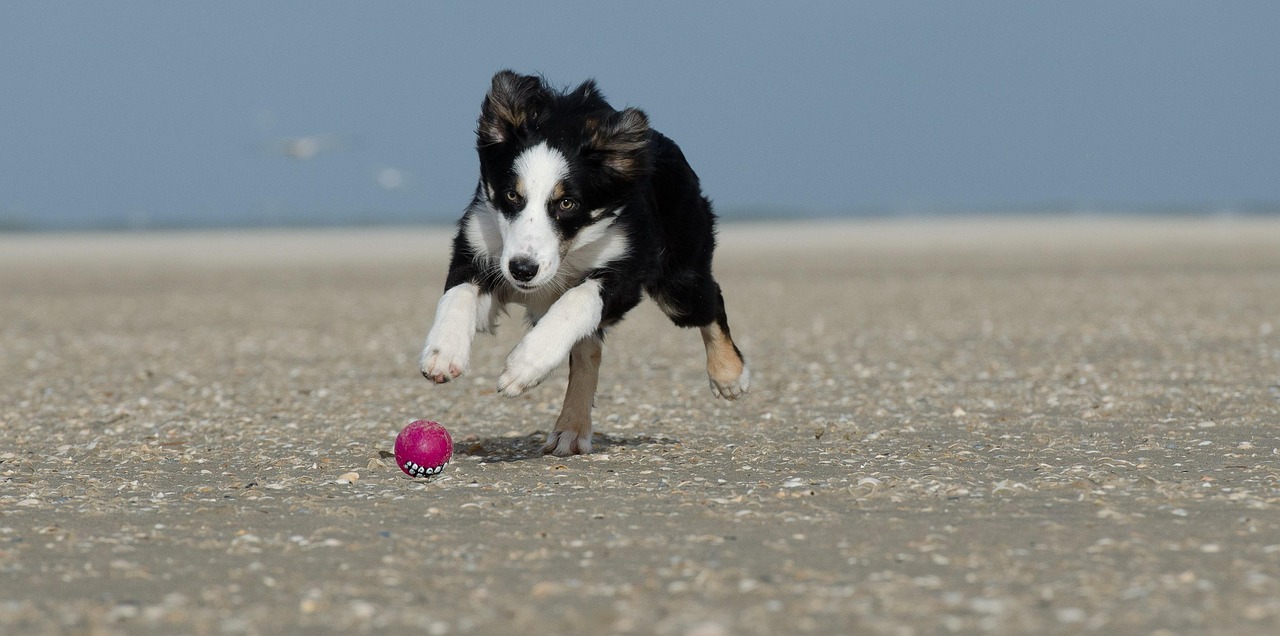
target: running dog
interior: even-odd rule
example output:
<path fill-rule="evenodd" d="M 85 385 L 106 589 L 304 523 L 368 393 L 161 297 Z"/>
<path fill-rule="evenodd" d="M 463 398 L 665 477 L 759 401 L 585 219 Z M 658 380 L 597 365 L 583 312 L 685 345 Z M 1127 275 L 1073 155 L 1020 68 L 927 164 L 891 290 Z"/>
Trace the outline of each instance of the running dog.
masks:
<path fill-rule="evenodd" d="M 591 413 L 606 330 L 621 320 L 647 294 L 678 327 L 699 327 L 705 347 L 711 388 L 716 395 L 733 401 L 749 390 L 750 374 L 745 360 L 732 339 L 720 287 L 711 274 L 715 240 L 715 216 L 696 175 L 675 143 L 649 126 L 647 115 L 637 108 L 613 109 L 592 80 L 566 92 L 552 89 L 543 78 L 505 71 L 497 73 L 483 102 L 476 132 L 481 175 L 473 198 L 458 223 L 447 280 L 419 363 L 422 374 L 437 385 L 467 373 L 472 340 L 477 331 L 492 333 L 498 317 L 510 303 L 525 306 L 529 330 L 508 357 L 496 387 L 501 394 L 514 397 L 537 385 L 568 357 L 568 385 L 563 408 L 542 450 L 560 457 L 591 452 Z"/>

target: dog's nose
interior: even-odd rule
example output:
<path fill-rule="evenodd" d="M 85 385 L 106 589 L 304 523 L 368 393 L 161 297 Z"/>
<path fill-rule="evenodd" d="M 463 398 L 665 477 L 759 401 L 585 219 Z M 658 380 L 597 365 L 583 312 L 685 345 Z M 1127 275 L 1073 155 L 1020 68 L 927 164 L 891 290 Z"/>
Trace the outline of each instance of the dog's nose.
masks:
<path fill-rule="evenodd" d="M 538 272 L 539 267 L 537 262 L 527 257 L 515 257 L 510 260 L 508 265 L 511 275 L 518 281 L 527 283 L 535 277 Z"/>

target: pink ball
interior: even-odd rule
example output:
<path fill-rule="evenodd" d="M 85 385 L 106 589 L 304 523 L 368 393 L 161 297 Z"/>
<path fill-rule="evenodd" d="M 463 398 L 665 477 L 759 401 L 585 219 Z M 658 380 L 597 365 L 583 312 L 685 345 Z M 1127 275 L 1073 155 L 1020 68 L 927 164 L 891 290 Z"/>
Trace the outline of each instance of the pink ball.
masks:
<path fill-rule="evenodd" d="M 427 477 L 440 474 L 451 459 L 453 449 L 451 437 L 446 429 L 439 423 L 427 420 L 417 420 L 408 424 L 397 436 L 394 448 L 394 452 L 397 463 L 401 470 L 412 477 Z"/>

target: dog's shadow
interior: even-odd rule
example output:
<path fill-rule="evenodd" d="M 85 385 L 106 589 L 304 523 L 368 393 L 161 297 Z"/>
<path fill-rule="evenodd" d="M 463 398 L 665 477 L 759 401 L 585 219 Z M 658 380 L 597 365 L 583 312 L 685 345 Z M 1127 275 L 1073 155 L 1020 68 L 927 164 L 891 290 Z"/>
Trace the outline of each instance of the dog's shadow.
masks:
<path fill-rule="evenodd" d="M 553 456 L 543 454 L 542 448 L 547 436 L 546 431 L 536 431 L 520 436 L 482 437 L 469 436 L 454 443 L 454 453 L 478 458 L 483 463 L 497 463 L 530 460 Z M 648 445 L 675 445 L 681 443 L 676 439 L 646 435 L 620 436 L 594 432 L 592 436 L 592 453 L 601 453 L 624 448 Z"/>

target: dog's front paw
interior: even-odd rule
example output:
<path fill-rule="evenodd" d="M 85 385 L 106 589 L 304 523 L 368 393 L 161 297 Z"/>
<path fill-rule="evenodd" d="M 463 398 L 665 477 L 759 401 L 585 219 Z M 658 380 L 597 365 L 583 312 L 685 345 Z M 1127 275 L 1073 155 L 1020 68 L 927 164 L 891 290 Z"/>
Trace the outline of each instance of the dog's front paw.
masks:
<path fill-rule="evenodd" d="M 735 400 L 746 394 L 750 387 L 750 372 L 748 367 L 744 364 L 740 373 L 735 377 L 722 376 L 718 378 L 714 376 L 710 376 L 710 385 L 713 392 L 716 396 L 727 400 Z"/>
<path fill-rule="evenodd" d="M 542 449 L 543 454 L 550 454 L 560 457 L 565 457 L 577 454 L 590 454 L 592 449 L 590 426 L 585 431 L 571 430 L 556 430 L 550 433 Z"/>
<path fill-rule="evenodd" d="M 498 379 L 497 390 L 507 397 L 515 397 L 540 384 L 555 367 L 558 361 L 550 361 L 532 351 L 533 348 L 521 343 L 509 356 L 504 370 Z"/>
<path fill-rule="evenodd" d="M 442 384 L 460 376 L 468 370 L 469 344 L 451 343 L 447 341 L 439 342 L 429 340 L 422 353 L 420 361 L 420 369 L 423 376 L 437 384 Z"/>

